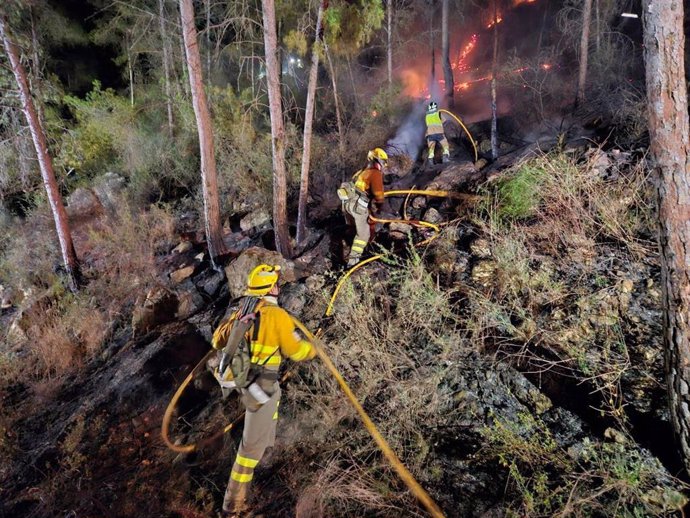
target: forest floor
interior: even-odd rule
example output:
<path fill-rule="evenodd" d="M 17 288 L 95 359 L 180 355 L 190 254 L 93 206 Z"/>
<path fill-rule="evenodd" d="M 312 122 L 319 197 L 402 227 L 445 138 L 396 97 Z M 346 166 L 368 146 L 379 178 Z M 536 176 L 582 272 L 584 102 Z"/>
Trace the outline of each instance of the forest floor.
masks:
<path fill-rule="evenodd" d="M 687 492 L 669 424 L 664 391 L 658 261 L 645 223 L 593 233 L 586 226 L 595 198 L 581 185 L 574 191 L 583 214 L 554 209 L 555 197 L 540 200 L 539 210 L 518 224 L 499 218 L 496 204 L 505 203 L 505 185 L 495 171 L 488 178 L 460 151 L 449 165 L 417 166 L 386 184 L 386 189 L 445 189 L 472 195 L 461 201 L 418 197 L 390 199 L 386 213 L 447 222 L 439 239 L 420 251 L 408 245 L 428 237 L 428 232 L 403 226 L 382 229 L 372 250 L 384 250 L 384 260 L 358 272 L 336 306 L 335 318 L 322 319 L 325 304 L 341 270 L 344 229 L 336 207 L 316 225 L 310 248 L 285 266 L 294 280 L 284 291 L 280 302 L 314 330 L 321 324 L 330 354 L 398 454 L 448 516 L 680 516 Z M 2 386 L 0 517 L 209 517 L 218 513 L 241 427 L 192 454 L 177 454 L 166 448 L 159 435 L 163 414 L 177 386 L 208 350 L 211 332 L 238 294 L 232 273 L 253 261 L 279 259 L 264 247 L 266 231 L 228 234 L 238 253 L 222 273 L 212 269 L 200 239 L 187 239 L 184 246 L 170 246 L 155 258 L 160 291 L 150 290 L 135 308 L 123 308 L 104 346 L 77 371 L 38 384 L 27 381 Z M 296 368 L 285 383 L 276 447 L 262 461 L 255 476 L 253 506 L 257 517 L 367 516 L 425 516 L 384 461 L 326 371 L 316 362 Z M 206 372 L 188 389 L 180 403 L 172 433 L 178 442 L 197 442 L 242 415 L 235 397 L 224 401 Z M 611 159 L 599 175 L 589 154 L 579 148 L 579 162 L 593 186 L 610 185 L 612 199 L 621 197 L 616 185 L 642 196 L 630 161 L 623 166 Z M 646 205 L 636 197 L 624 209 L 641 211 Z M 549 180 L 540 177 L 538 189 L 551 194 Z M 564 162 L 550 170 L 552 177 L 571 166 Z M 554 221 L 573 227 L 558 236 Z M 3 325 L 16 317 L 10 310 L 2 315 Z M 190 266 L 194 267 L 180 281 L 174 275 Z"/>

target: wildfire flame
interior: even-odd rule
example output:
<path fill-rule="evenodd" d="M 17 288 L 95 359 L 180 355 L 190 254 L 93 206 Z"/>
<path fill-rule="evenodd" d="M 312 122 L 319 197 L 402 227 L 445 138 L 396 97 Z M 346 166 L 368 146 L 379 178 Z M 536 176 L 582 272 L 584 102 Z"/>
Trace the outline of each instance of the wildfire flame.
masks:
<path fill-rule="evenodd" d="M 514 0 L 513 5 L 515 7 L 519 6 L 519 5 L 527 3 L 528 4 L 536 2 L 536 0 Z"/>
<path fill-rule="evenodd" d="M 503 19 L 502 15 L 499 14 L 496 18 L 491 21 L 486 27 L 487 29 L 491 28 L 495 25 L 496 25 L 500 24 L 503 20 Z"/>

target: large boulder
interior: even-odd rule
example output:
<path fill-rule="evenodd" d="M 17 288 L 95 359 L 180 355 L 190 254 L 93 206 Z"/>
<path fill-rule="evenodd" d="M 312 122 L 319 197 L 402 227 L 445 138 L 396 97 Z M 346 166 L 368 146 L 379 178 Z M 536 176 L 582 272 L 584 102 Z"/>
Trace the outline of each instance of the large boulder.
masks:
<path fill-rule="evenodd" d="M 280 265 L 281 269 L 281 277 L 284 282 L 294 282 L 302 274 L 296 270 L 294 262 L 285 259 L 277 252 L 268 250 L 258 247 L 251 247 L 243 252 L 239 257 L 228 265 L 225 269 L 230 295 L 233 298 L 241 296 L 244 292 L 246 288 L 247 277 L 251 270 L 260 264 Z"/>
<path fill-rule="evenodd" d="M 125 186 L 126 180 L 121 176 L 115 173 L 109 172 L 95 179 L 94 184 L 93 191 L 104 209 L 111 215 L 115 215 L 120 204 L 121 193 Z"/>
<path fill-rule="evenodd" d="M 101 215 L 104 211 L 104 207 L 99 199 L 93 189 L 88 189 L 79 187 L 67 198 L 67 206 L 66 210 L 69 217 L 74 220 L 82 220 Z"/>
<path fill-rule="evenodd" d="M 241 230 L 245 232 L 254 229 L 258 229 L 270 226 L 271 222 L 271 217 L 266 210 L 260 209 L 251 212 L 241 219 L 240 224 Z"/>
<path fill-rule="evenodd" d="M 133 334 L 136 335 L 144 334 L 157 326 L 174 320 L 178 309 L 178 300 L 175 294 L 160 286 L 155 286 L 149 290 L 145 297 L 139 297 L 136 301 L 131 323 Z"/>

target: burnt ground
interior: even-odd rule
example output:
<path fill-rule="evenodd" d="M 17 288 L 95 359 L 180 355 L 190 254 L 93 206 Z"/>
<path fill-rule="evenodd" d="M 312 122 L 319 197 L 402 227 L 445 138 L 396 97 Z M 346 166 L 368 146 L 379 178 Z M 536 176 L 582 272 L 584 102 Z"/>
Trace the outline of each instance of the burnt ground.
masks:
<path fill-rule="evenodd" d="M 0 395 L 5 426 L 0 447 L 4 459 L 0 471 L 0 517 L 108 516 L 113 518 L 139 516 L 182 518 L 213 516 L 218 511 L 240 431 L 236 429 L 193 455 L 178 455 L 166 448 L 160 437 L 160 424 L 167 405 L 176 387 L 208 350 L 209 332 L 225 312 L 230 297 L 224 283 L 191 318 L 158 325 L 142 336 L 134 336 L 128 321 L 121 321 L 103 351 L 76 374 L 38 389 L 28 384 L 9 387 Z M 591 390 L 576 384 L 564 385 L 559 377 L 523 376 L 508 363 L 495 363 L 490 349 L 487 356 L 469 352 L 461 361 L 454 377 L 442 380 L 439 387 L 456 396 L 444 402 L 437 420 L 424 425 L 432 447 L 429 461 L 440 477 L 421 481 L 449 516 L 500 516 L 505 496 L 495 488 L 507 487 L 507 474 L 481 455 L 482 432 L 495 408 L 514 416 L 538 410 L 564 449 L 592 435 L 599 436 L 610 423 L 600 420 L 591 409 L 597 402 L 583 396 Z M 319 453 L 306 441 L 287 445 L 279 438 L 278 450 L 262 461 L 255 478 L 255 491 L 270 497 L 257 503 L 254 511 L 267 517 L 292 517 L 299 502 L 299 481 L 293 477 L 300 466 L 319 461 Z M 195 442 L 213 433 L 241 413 L 235 400 L 222 401 L 217 388 L 202 377 L 184 394 L 172 434 L 180 442 Z M 470 191 L 483 177 L 462 154 L 452 164 L 418 168 L 386 185 L 387 190 L 420 187 L 436 182 L 435 188 Z M 668 447 L 672 440 L 667 424 L 659 420 L 658 409 L 639 413 L 639 440 L 665 461 L 668 470 L 678 473 L 677 458 Z M 342 230 L 336 211 L 316 224 L 325 235 L 316 241 L 318 250 L 329 251 L 335 264 Z M 463 205 L 436 199 L 423 208 L 410 210 L 416 218 L 431 206 L 438 209 L 447 220 L 463 215 Z M 213 274 L 205 264 L 191 279 L 199 287 Z M 464 254 L 476 230 L 468 226 L 458 240 Z M 377 239 L 381 244 L 403 248 L 407 246 L 384 232 Z M 398 213 L 403 201 L 391 199 L 385 210 Z M 555 404 L 545 410 L 538 386 Z M 287 398 L 292 384 L 306 381 L 298 376 L 284 384 Z M 296 426 L 288 410 L 283 417 L 283 427 Z M 376 420 L 377 403 L 369 400 L 365 405 Z M 203 243 L 195 243 L 190 256 L 203 250 Z M 410 508 L 410 516 L 421 516 L 420 510 Z M 267 238 L 255 235 L 254 239 L 265 244 Z"/>

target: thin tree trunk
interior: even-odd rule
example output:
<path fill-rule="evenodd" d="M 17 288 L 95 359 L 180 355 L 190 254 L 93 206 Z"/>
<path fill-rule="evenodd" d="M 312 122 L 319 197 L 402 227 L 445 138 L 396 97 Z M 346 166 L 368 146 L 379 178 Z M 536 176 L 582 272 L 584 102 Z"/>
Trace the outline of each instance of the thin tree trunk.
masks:
<path fill-rule="evenodd" d="M 19 53 L 15 44 L 11 41 L 7 31 L 5 18 L 0 17 L 0 35 L 19 89 L 23 112 L 28 122 L 39 164 L 44 185 L 51 208 L 59 241 L 61 252 L 69 286 L 72 291 L 76 291 L 78 287 L 79 265 L 72 239 L 67 216 L 58 188 L 54 173 L 52 161 L 48 151 L 45 135 L 34 105 L 28 85 L 26 73 L 20 61 Z"/>
<path fill-rule="evenodd" d="M 217 259 L 226 253 L 226 249 L 223 239 L 219 205 L 216 165 L 214 151 L 213 131 L 203 83 L 201 61 L 193 8 L 192 0 L 180 0 L 180 8 L 182 27 L 192 99 L 198 130 L 201 160 L 202 188 L 204 204 L 205 229 L 211 261 L 215 269 Z"/>
<path fill-rule="evenodd" d="M 318 77 L 319 56 L 323 14 L 328 4 L 327 0 L 321 0 L 319 4 L 314 42 L 312 50 L 312 58 L 308 86 L 306 103 L 303 140 L 303 150 L 301 168 L 296 241 L 298 246 L 302 245 L 307 233 L 306 221 L 307 217 L 307 207 L 309 183 L 309 177 L 311 150 L 312 130 L 315 107 L 316 89 Z"/>
<path fill-rule="evenodd" d="M 491 90 L 491 111 L 492 115 L 491 128 L 491 147 L 492 159 L 496 160 L 498 156 L 497 118 L 497 87 L 498 53 L 498 17 L 497 0 L 494 0 L 493 33 L 493 50 L 492 67 Z"/>
<path fill-rule="evenodd" d="M 449 0 L 442 0 L 442 57 L 445 87 L 445 95 L 447 99 L 447 104 L 450 108 L 454 108 L 454 83 L 453 72 L 451 66 L 449 51 Z"/>
<path fill-rule="evenodd" d="M 207 81 L 211 81 L 211 54 L 210 31 L 210 24 L 211 26 L 210 17 L 210 10 L 211 0 L 206 0 L 205 6 L 206 10 L 206 48 Z"/>
<path fill-rule="evenodd" d="M 433 23 L 434 19 L 433 12 L 433 6 L 434 8 L 433 0 L 431 0 L 429 11 L 430 19 L 430 25 L 429 30 L 431 58 L 431 70 L 430 68 L 432 82 L 432 86 L 430 90 L 432 96 L 434 95 L 435 69 L 435 43 Z"/>
<path fill-rule="evenodd" d="M 166 35 L 165 24 L 165 19 L 164 0 L 158 0 L 159 8 L 159 23 L 162 46 L 164 77 L 164 91 L 166 99 L 166 103 L 169 135 L 172 136 L 174 131 L 173 120 L 173 107 L 171 90 L 170 67 L 170 62 L 168 46 L 168 39 Z"/>
<path fill-rule="evenodd" d="M 130 49 L 127 43 L 127 58 L 128 72 L 130 88 L 130 103 L 133 108 L 134 105 L 134 81 L 133 72 L 132 59 Z"/>
<path fill-rule="evenodd" d="M 184 39 L 184 31 L 182 27 L 180 29 L 180 35 L 179 39 L 180 51 L 182 58 L 185 62 L 182 67 L 182 81 L 186 98 L 189 99 L 191 96 L 190 84 L 191 84 L 186 64 L 186 59 L 185 57 L 186 53 Z"/>
<path fill-rule="evenodd" d="M 600 0 L 595 0 L 596 26 L 596 49 L 598 54 L 600 50 L 601 38 L 600 15 Z"/>
<path fill-rule="evenodd" d="M 662 269 L 662 281 L 664 308 L 665 363 L 671 415 L 675 430 L 679 437 L 681 450 L 686 469 L 690 474 L 690 324 L 688 318 L 690 303 L 690 184 L 690 134 L 686 89 L 684 55 L 683 1 L 679 0 L 643 0 L 644 45 L 651 157 L 658 176 L 658 211 L 660 223 L 659 243 Z"/>
<path fill-rule="evenodd" d="M 580 47 L 580 57 L 577 94 L 575 105 L 577 106 L 585 100 L 585 88 L 587 76 L 588 49 L 589 43 L 590 24 L 592 5 L 592 0 L 584 0 L 582 26 L 582 31 Z"/>
<path fill-rule="evenodd" d="M 549 9 L 549 2 L 544 2 L 544 11 L 540 31 L 537 43 L 536 54 L 538 57 L 541 50 L 543 40 L 543 36 L 548 13 Z"/>
<path fill-rule="evenodd" d="M 34 80 L 30 82 L 30 90 L 38 101 L 36 104 L 37 113 L 42 126 L 45 125 L 45 118 L 43 110 L 43 101 L 41 89 L 41 67 L 39 53 L 38 51 L 39 47 L 38 40 L 33 13 L 33 9 L 30 8 L 31 27 L 31 31 L 33 59 L 33 66 L 30 75 Z"/>
<path fill-rule="evenodd" d="M 337 85 L 337 80 L 329 48 L 324 40 L 324 49 L 328 64 L 331 78 L 335 106 L 337 127 L 339 138 L 339 149 L 341 156 L 344 156 L 346 150 L 344 128 L 341 113 Z"/>
<path fill-rule="evenodd" d="M 392 84 L 392 20 L 393 0 L 387 0 L 386 10 L 387 14 L 387 73 L 389 88 Z"/>
<path fill-rule="evenodd" d="M 287 178 L 285 160 L 286 137 L 284 127 L 281 97 L 280 74 L 280 66 L 278 59 L 277 31 L 274 0 L 262 0 L 263 26 L 264 41 L 266 58 L 266 74 L 271 124 L 273 164 L 273 216 L 275 239 L 277 251 L 286 258 L 290 258 L 292 254 L 290 239 L 288 228 L 286 200 L 287 196 Z"/>

